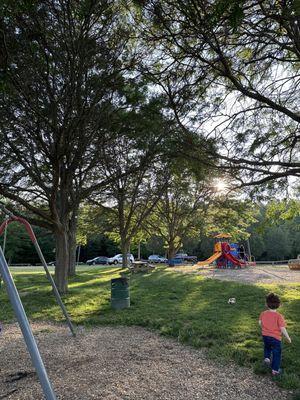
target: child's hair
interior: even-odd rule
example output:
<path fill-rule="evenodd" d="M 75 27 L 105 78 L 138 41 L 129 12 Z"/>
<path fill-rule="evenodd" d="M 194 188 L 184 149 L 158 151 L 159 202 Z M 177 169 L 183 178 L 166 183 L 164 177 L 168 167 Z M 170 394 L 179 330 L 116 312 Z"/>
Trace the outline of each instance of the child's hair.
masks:
<path fill-rule="evenodd" d="M 277 309 L 280 305 L 280 300 L 279 296 L 273 293 L 269 293 L 266 297 L 266 302 L 267 306 L 271 309 Z"/>

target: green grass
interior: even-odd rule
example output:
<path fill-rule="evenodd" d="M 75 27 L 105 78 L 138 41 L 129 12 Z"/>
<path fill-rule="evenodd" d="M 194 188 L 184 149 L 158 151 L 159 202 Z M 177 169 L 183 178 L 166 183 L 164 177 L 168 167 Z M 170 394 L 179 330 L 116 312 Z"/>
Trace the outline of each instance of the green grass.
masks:
<path fill-rule="evenodd" d="M 232 360 L 239 365 L 251 366 L 255 373 L 264 374 L 265 370 L 261 368 L 262 346 L 257 320 L 260 313 L 264 308 L 265 295 L 271 290 L 279 294 L 283 302 L 280 312 L 285 316 L 288 324 L 288 330 L 293 341 L 292 345 L 284 345 L 282 365 L 285 373 L 278 383 L 282 387 L 293 389 L 300 388 L 300 285 L 247 285 L 208 279 L 196 275 L 178 274 L 169 269 L 159 268 L 150 274 L 135 274 L 130 277 L 131 308 L 123 311 L 112 311 L 110 305 L 110 279 L 119 276 L 121 269 L 109 267 L 81 267 L 76 277 L 70 282 L 68 295 L 63 298 L 74 322 L 91 326 L 102 325 L 136 325 L 157 330 L 163 335 L 175 337 L 181 342 L 199 348 L 205 348 L 208 356 L 222 363 Z M 50 295 L 50 288 L 43 272 L 14 269 L 13 274 L 28 316 L 32 319 L 63 321 L 60 310 L 57 306 L 54 297 Z M 0 290 L 0 320 L 8 322 L 14 319 L 13 314 L 5 292 Z M 227 305 L 229 297 L 235 297 L 237 301 L 235 305 Z"/>

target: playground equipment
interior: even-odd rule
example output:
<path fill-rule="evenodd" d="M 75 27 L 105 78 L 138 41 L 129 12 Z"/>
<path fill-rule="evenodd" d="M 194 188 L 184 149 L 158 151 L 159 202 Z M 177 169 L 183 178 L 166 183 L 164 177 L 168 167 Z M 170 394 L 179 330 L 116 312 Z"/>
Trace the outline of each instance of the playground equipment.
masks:
<path fill-rule="evenodd" d="M 216 261 L 217 267 L 220 268 L 240 268 L 244 266 L 255 265 L 255 262 L 251 262 L 248 256 L 245 251 L 244 246 L 228 242 L 232 235 L 224 233 L 223 234 L 219 234 L 214 237 L 216 241 L 214 247 L 214 252 L 212 256 L 205 260 L 197 263 L 198 266 L 203 266 L 208 265 Z"/>
<path fill-rule="evenodd" d="M 0 274 L 5 284 L 8 295 L 23 335 L 27 348 L 41 384 L 46 400 L 55 400 L 57 399 L 50 381 L 40 354 L 24 309 L 12 276 L 10 272 L 1 247 L 0 248 Z M 0 227 L 0 235 L 5 231 L 8 224 L 15 221 L 24 225 L 36 249 L 45 270 L 47 278 L 50 282 L 57 301 L 65 317 L 72 335 L 75 336 L 75 331 L 66 309 L 62 301 L 54 281 L 49 271 L 45 260 L 34 233 L 30 224 L 24 218 L 18 217 L 5 208 L 6 207 L 0 203 L 0 208 L 8 217 L 2 224 Z"/>
<path fill-rule="evenodd" d="M 288 260 L 288 265 L 290 270 L 300 270 L 300 259 L 299 257 L 296 259 L 292 259 Z"/>

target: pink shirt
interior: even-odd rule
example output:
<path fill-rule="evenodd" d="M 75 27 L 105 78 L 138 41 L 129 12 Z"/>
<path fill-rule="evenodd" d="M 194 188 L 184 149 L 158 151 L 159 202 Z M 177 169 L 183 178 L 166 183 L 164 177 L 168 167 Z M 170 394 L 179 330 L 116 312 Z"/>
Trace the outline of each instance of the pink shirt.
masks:
<path fill-rule="evenodd" d="M 259 320 L 261 321 L 262 333 L 263 336 L 268 336 L 276 338 L 277 340 L 281 340 L 281 328 L 285 327 L 286 325 L 285 321 L 283 317 L 280 313 L 268 310 L 266 310 L 260 314 Z"/>

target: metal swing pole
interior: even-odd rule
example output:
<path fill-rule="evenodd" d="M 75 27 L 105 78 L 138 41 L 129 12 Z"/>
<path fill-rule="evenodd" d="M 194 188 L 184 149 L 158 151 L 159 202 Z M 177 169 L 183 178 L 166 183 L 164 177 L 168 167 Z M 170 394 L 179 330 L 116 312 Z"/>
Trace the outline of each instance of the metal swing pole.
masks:
<path fill-rule="evenodd" d="M 27 220 L 21 217 L 16 217 L 13 213 L 6 209 L 4 205 L 0 203 L 0 208 L 5 214 L 9 216 L 9 219 L 5 220 L 0 227 L 0 236 L 8 224 L 15 221 L 20 223 L 24 225 L 37 252 L 44 268 L 47 277 L 53 289 L 54 294 L 58 304 L 60 307 L 68 325 L 71 332 L 74 337 L 76 336 L 75 330 L 69 316 L 65 306 L 62 301 L 61 297 L 54 281 L 50 273 L 46 262 L 31 226 Z"/>
<path fill-rule="evenodd" d="M 76 333 L 65 306 L 62 301 L 62 300 L 52 276 L 49 271 L 48 267 L 37 240 L 36 239 L 33 243 L 36 249 L 40 259 L 42 263 L 48 279 L 50 282 L 52 286 L 54 294 L 59 305 L 62 311 L 71 332 L 74 337 L 76 336 Z"/>
<path fill-rule="evenodd" d="M 5 226 L 4 235 L 2 248 L 4 257 L 5 257 L 6 244 L 7 236 L 7 226 L 8 224 L 6 219 L 5 223 L 6 222 Z M 1 274 L 0 272 L 0 288 L 2 284 L 2 279 Z"/>
<path fill-rule="evenodd" d="M 23 306 L 17 290 L 7 264 L 7 263 L 0 246 L 0 271 L 2 278 L 6 285 L 7 292 L 19 324 L 28 350 L 33 364 L 36 370 L 45 396 L 46 400 L 56 400 L 57 398 L 54 392 L 53 388 L 49 379 L 35 340 Z"/>
<path fill-rule="evenodd" d="M 5 228 L 4 233 L 3 244 L 2 248 L 4 256 L 5 256 L 6 245 L 7 237 L 7 230 L 8 220 L 6 220 L 5 223 Z"/>

